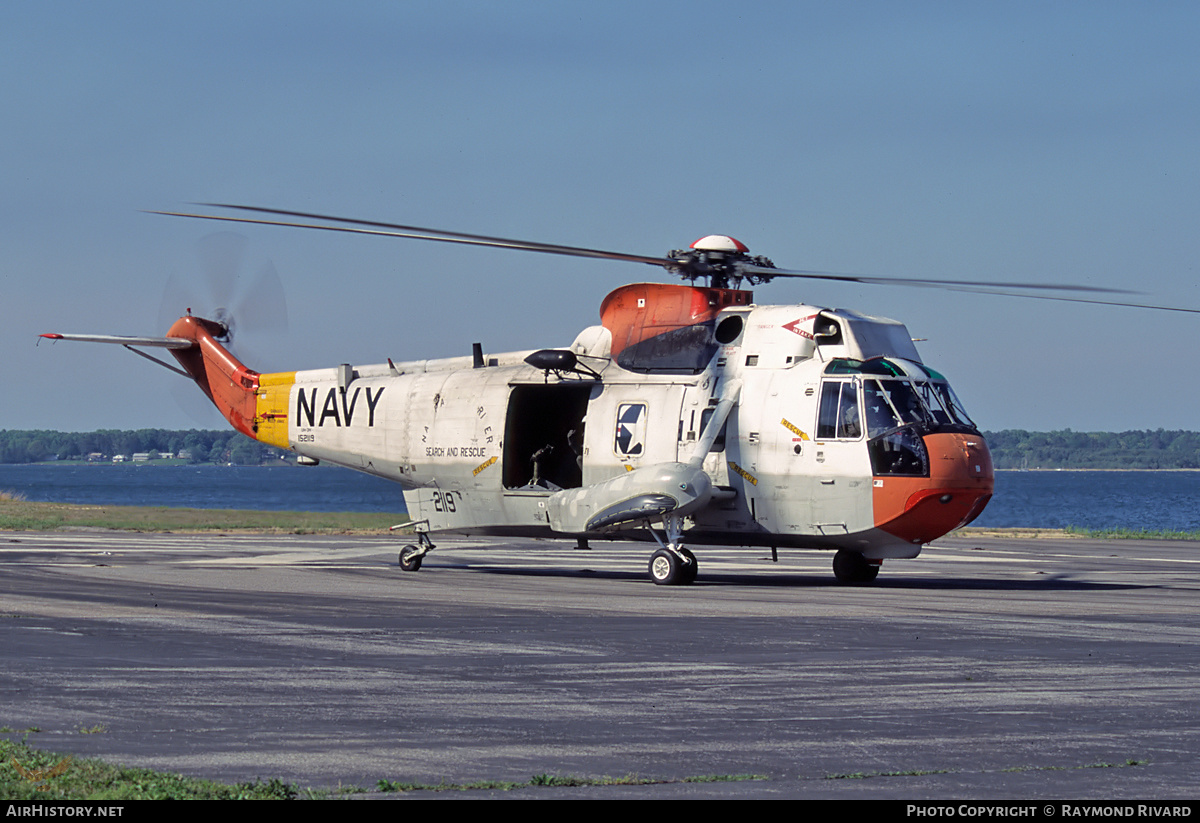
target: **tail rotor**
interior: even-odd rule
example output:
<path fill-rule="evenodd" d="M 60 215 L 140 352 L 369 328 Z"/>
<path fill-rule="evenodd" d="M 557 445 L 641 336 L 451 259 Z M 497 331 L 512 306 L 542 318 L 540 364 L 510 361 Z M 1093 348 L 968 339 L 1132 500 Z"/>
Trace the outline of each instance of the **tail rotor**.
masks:
<path fill-rule="evenodd" d="M 244 364 L 258 371 L 268 371 L 277 365 L 272 357 L 288 330 L 288 314 L 282 282 L 272 262 L 266 259 L 254 260 L 248 238 L 235 232 L 219 232 L 202 237 L 196 248 L 196 261 L 188 278 L 172 273 L 165 286 L 158 316 L 158 328 L 166 330 L 184 313 L 198 316 L 219 323 L 226 331 L 216 339 Z M 212 406 L 195 404 L 194 388 L 177 381 L 172 390 L 178 404 L 189 413 L 197 424 L 207 427 L 220 426 L 221 418 Z"/>

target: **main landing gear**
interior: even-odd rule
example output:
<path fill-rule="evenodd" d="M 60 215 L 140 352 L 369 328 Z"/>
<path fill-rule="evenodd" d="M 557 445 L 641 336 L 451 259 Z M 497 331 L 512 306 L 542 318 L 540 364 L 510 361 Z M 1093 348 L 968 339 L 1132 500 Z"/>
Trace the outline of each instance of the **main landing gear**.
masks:
<path fill-rule="evenodd" d="M 697 578 L 698 564 L 693 553 L 681 545 L 682 518 L 667 515 L 664 521 L 665 540 L 651 527 L 650 532 L 661 548 L 652 555 L 649 564 L 649 572 L 654 583 L 658 585 L 687 585 L 693 583 Z"/>
<path fill-rule="evenodd" d="M 685 548 L 679 548 L 677 552 L 669 549 L 661 549 L 655 552 L 650 559 L 649 570 L 652 580 L 659 585 L 687 585 L 695 581 L 697 573 L 697 562 L 692 552 Z"/>
<path fill-rule="evenodd" d="M 835 576 L 839 583 L 850 585 L 863 585 L 873 582 L 876 578 L 882 564 L 882 560 L 871 560 L 864 557 L 861 553 L 843 549 L 837 551 L 833 560 L 833 568 Z"/>

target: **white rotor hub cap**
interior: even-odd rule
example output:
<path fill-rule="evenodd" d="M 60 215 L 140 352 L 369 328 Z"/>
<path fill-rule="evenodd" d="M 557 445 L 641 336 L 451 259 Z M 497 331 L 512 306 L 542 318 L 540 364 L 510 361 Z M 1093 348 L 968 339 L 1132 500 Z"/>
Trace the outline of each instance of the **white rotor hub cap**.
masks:
<path fill-rule="evenodd" d="M 722 235 L 710 235 L 703 237 L 691 244 L 692 249 L 709 251 L 748 252 L 748 247 L 734 238 Z"/>

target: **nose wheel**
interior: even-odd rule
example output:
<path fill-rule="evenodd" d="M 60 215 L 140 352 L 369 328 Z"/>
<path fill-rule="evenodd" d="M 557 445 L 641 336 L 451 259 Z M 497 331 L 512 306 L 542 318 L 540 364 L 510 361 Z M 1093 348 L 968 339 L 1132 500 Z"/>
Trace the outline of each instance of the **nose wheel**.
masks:
<path fill-rule="evenodd" d="M 842 549 L 836 552 L 833 561 L 833 568 L 835 576 L 839 583 L 850 585 L 862 585 L 872 583 L 876 578 L 882 565 L 882 560 L 868 560 L 861 553 Z"/>

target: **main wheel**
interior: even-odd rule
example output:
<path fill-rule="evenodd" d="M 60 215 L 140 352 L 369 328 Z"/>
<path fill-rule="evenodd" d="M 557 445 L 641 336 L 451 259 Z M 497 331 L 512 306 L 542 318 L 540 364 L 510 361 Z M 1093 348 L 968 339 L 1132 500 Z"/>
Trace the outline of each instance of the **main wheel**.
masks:
<path fill-rule="evenodd" d="M 419 548 L 411 544 L 403 548 L 399 555 L 399 564 L 402 570 L 407 571 L 416 571 L 420 569 L 422 561 L 422 556 L 419 552 Z"/>
<path fill-rule="evenodd" d="M 681 547 L 680 552 L 689 562 L 685 565 L 681 565 L 681 584 L 690 584 L 695 582 L 698 571 L 698 563 L 693 553 L 689 550 Z"/>
<path fill-rule="evenodd" d="M 654 583 L 660 585 L 674 585 L 686 582 L 684 578 L 683 565 L 675 554 L 665 549 L 660 549 L 652 555 L 649 564 L 649 571 Z"/>
<path fill-rule="evenodd" d="M 868 561 L 861 553 L 847 550 L 838 550 L 835 555 L 833 561 L 833 569 L 838 582 L 851 585 L 860 585 L 872 582 L 877 578 L 881 563 Z"/>

